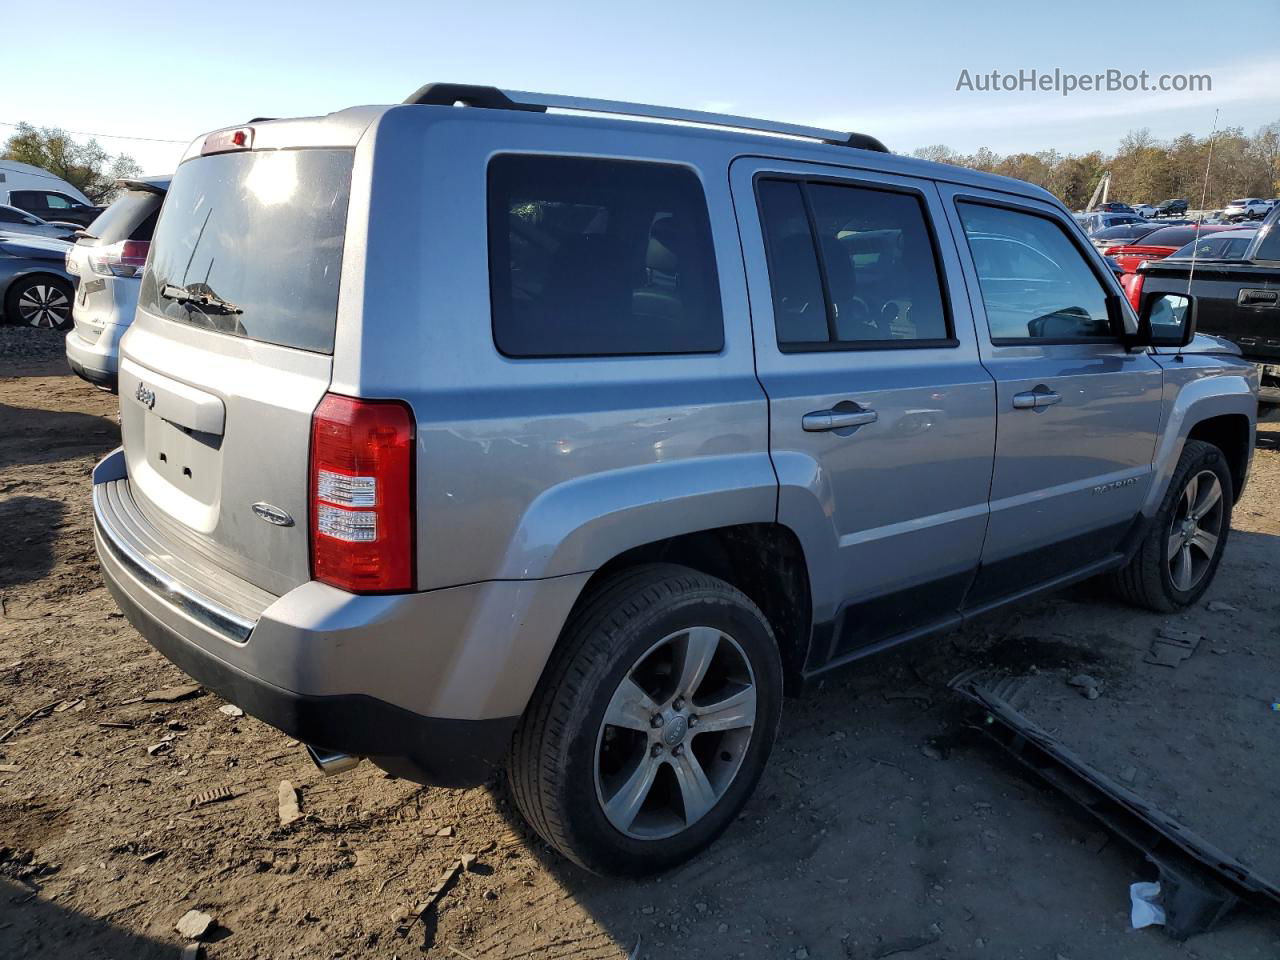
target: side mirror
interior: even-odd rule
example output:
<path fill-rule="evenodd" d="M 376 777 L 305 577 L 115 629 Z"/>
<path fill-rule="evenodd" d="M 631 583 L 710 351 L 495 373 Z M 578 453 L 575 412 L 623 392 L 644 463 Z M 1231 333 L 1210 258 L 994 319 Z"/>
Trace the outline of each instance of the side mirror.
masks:
<path fill-rule="evenodd" d="M 1169 293 L 1150 293 L 1142 298 L 1139 313 L 1139 327 L 1134 346 L 1183 347 L 1190 343 L 1194 336 L 1196 324 L 1194 299 L 1188 295 Z"/>

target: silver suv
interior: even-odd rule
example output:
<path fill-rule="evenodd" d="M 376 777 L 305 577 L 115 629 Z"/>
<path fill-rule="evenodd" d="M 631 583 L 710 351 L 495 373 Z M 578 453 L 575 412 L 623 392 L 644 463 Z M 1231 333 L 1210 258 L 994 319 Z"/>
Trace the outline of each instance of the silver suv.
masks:
<path fill-rule="evenodd" d="M 589 870 L 634 874 L 669 868 L 706 846 L 733 820 L 759 778 L 778 728 L 783 693 L 898 642 L 944 631 L 994 607 L 1106 573 L 1126 598 L 1161 612 L 1193 604 L 1215 575 L 1253 450 L 1258 374 L 1217 342 L 1193 337 L 1194 304 L 1179 295 L 1152 295 L 1134 313 L 1108 267 L 1054 196 L 1022 182 L 890 154 L 871 137 L 643 106 L 430 84 L 403 103 L 220 130 L 194 142 L 171 182 L 119 367 L 123 444 L 93 475 L 97 546 L 105 579 L 127 617 L 154 646 L 206 686 L 308 745 L 329 770 L 364 756 L 391 773 L 432 784 L 474 784 L 505 764 L 520 809 L 546 841 Z"/>

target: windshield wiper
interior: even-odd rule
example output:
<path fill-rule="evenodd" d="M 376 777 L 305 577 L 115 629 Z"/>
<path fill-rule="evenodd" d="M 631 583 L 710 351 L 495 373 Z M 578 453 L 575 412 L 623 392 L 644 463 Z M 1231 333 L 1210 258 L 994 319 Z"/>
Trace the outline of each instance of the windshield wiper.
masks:
<path fill-rule="evenodd" d="M 219 296 L 204 283 L 195 283 L 184 286 L 165 282 L 160 291 L 161 296 L 184 306 L 193 306 L 203 312 L 230 315 L 243 314 L 243 309 Z"/>

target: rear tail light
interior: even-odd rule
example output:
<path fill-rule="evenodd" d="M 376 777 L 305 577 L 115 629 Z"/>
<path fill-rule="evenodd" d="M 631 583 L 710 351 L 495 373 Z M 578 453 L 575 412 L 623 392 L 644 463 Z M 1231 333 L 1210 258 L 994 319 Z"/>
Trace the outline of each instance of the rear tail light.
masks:
<path fill-rule="evenodd" d="M 1140 304 L 1145 275 L 1136 273 L 1126 273 L 1121 279 L 1121 284 L 1131 305 L 1135 311 L 1140 311 Z"/>
<path fill-rule="evenodd" d="M 405 592 L 414 588 L 415 527 L 412 492 L 414 448 L 413 417 L 408 407 L 399 401 L 367 400 L 327 393 L 313 414 L 310 463 L 312 578 L 354 593 Z"/>
<path fill-rule="evenodd" d="M 94 273 L 105 276 L 132 277 L 140 276 L 145 265 L 150 245 L 149 241 L 126 240 L 110 245 L 92 249 L 88 256 L 89 266 Z"/>

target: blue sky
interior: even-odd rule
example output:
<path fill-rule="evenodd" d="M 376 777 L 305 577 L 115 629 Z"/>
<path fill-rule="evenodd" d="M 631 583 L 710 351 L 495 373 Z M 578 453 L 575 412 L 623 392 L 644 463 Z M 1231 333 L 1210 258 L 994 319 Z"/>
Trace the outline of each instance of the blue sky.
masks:
<path fill-rule="evenodd" d="M 329 112 L 351 104 L 396 102 L 427 80 L 447 80 L 699 108 L 859 130 L 878 136 L 897 152 L 940 141 L 960 150 L 1112 149 L 1127 130 L 1146 126 L 1159 137 L 1209 132 L 1217 108 L 1221 125 L 1251 130 L 1280 118 L 1280 6 L 1275 0 L 1239 0 L 1214 7 L 1201 3 L 872 3 L 859 0 L 736 0 L 651 0 L 642 4 L 572 0 L 457 2 L 287 2 L 230 0 L 170 3 L 129 2 L 126 15 L 101 12 L 82 28 L 70 21 L 57 28 L 64 41 L 9 46 L 0 96 L 0 121 L 26 121 L 73 130 L 186 141 L 199 133 L 256 116 L 295 116 Z M 955 90 L 960 73 L 1031 69 L 1085 73 L 1107 70 L 1211 74 L 1213 91 L 1196 93 L 980 93 Z M 107 149 L 132 153 L 149 173 L 168 172 L 182 152 L 182 145 L 100 138 Z M 46 36 L 59 5 L 19 4 L 4 13 L 7 36 Z"/>

